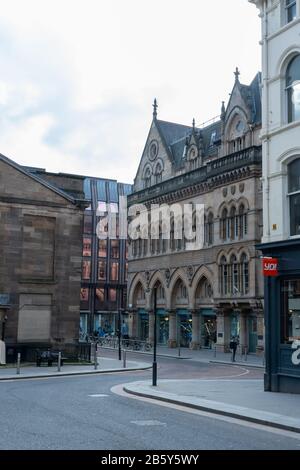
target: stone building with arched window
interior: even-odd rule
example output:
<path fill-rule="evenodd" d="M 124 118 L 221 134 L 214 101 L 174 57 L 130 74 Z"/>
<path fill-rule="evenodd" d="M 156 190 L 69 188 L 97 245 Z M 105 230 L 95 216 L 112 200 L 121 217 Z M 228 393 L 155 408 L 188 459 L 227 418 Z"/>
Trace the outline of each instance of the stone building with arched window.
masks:
<path fill-rule="evenodd" d="M 259 254 L 254 246 L 260 242 L 262 233 L 261 148 L 259 137 L 261 126 L 260 74 L 258 73 L 250 85 L 243 85 L 236 70 L 235 81 L 228 104 L 222 103 L 221 116 L 203 126 L 187 126 L 164 121 L 157 118 L 157 104 L 155 100 L 153 119 L 134 183 L 133 193 L 127 198 L 130 208 L 136 205 L 140 208 L 137 213 L 144 215 L 137 239 L 129 241 L 128 302 L 130 336 L 144 340 L 154 341 L 153 291 L 157 288 L 157 342 L 172 347 L 210 348 L 215 342 L 220 350 L 228 351 L 231 336 L 239 336 L 242 350 L 246 348 L 251 354 L 263 351 L 264 343 L 263 294 Z M 154 228 L 148 210 L 154 204 L 166 207 L 175 204 L 180 206 L 202 204 L 204 208 L 203 221 L 203 247 L 192 250 L 186 231 L 185 215 L 172 213 L 168 220 L 161 216 Z M 198 213 L 192 212 L 192 232 L 196 234 L 199 226 Z"/>

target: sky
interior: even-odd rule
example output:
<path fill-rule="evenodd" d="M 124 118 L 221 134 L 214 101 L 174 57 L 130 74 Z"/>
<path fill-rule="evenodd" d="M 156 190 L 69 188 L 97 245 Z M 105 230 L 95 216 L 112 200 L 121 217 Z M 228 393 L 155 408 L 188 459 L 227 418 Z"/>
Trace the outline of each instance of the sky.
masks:
<path fill-rule="evenodd" d="M 246 0 L 31 0 L 0 0 L 0 152 L 20 164 L 39 167 L 55 172 L 64 172 L 115 179 L 130 184 L 135 176 L 152 120 L 152 104 L 155 97 L 158 101 L 158 119 L 190 125 L 194 117 L 198 125 L 220 114 L 221 100 L 227 102 L 234 83 L 234 71 L 237 65 L 241 72 L 240 81 L 248 85 L 260 69 L 260 22 L 257 9 Z"/>

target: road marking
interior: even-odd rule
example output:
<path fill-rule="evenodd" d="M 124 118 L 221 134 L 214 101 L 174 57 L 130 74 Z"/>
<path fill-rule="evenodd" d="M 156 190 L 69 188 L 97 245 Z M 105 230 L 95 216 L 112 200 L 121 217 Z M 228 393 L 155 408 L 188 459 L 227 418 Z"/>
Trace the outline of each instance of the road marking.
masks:
<path fill-rule="evenodd" d="M 224 421 L 229 423 L 234 424 L 267 432 L 278 435 L 282 437 L 288 437 L 300 441 L 300 434 L 292 431 L 284 430 L 270 427 L 265 425 L 243 420 L 239 420 L 238 418 L 233 418 L 204 411 L 190 408 L 180 405 L 164 402 L 149 398 L 136 396 L 131 394 L 126 393 L 123 389 L 124 384 L 120 384 L 111 388 L 111 392 L 124 397 L 133 399 L 137 400 L 158 406 L 166 407 L 171 409 L 204 417 L 216 420 Z"/>
<path fill-rule="evenodd" d="M 132 424 L 135 424 L 139 426 L 166 426 L 166 423 L 163 423 L 159 421 L 155 420 L 141 420 L 137 421 L 131 421 Z"/>
<path fill-rule="evenodd" d="M 110 395 L 104 394 L 91 394 L 87 396 L 90 396 L 88 397 L 97 398 L 107 397 Z"/>

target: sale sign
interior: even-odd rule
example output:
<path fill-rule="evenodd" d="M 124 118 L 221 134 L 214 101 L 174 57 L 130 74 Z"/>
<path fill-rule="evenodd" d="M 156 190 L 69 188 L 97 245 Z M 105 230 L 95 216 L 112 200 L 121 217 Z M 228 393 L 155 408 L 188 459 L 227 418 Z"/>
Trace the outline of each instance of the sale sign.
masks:
<path fill-rule="evenodd" d="M 278 276 L 278 259 L 276 258 L 263 258 L 263 273 L 265 277 L 274 277 Z"/>

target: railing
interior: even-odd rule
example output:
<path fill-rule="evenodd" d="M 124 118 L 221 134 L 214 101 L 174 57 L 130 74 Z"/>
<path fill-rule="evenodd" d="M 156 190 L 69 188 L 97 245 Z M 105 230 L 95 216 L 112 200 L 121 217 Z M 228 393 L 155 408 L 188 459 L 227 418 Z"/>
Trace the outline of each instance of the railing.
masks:
<path fill-rule="evenodd" d="M 245 165 L 256 164 L 254 163 L 260 164 L 262 160 L 262 150 L 260 146 L 254 146 L 239 151 L 223 157 L 217 158 L 211 161 L 207 161 L 206 165 L 178 176 L 172 178 L 163 182 L 136 192 L 128 196 L 128 202 L 129 206 L 136 203 L 141 203 L 155 197 L 164 195 L 174 190 L 187 188 L 194 184 L 204 183 L 210 178 L 232 170 L 237 169 Z"/>
<path fill-rule="evenodd" d="M 152 344 L 148 342 L 143 341 L 136 339 L 121 339 L 121 348 L 127 350 L 131 351 L 135 351 L 150 352 L 152 349 Z M 96 342 L 99 346 L 103 348 L 114 349 L 118 349 L 119 345 L 119 341 L 118 337 L 102 337 L 104 338 L 99 338 Z"/>

